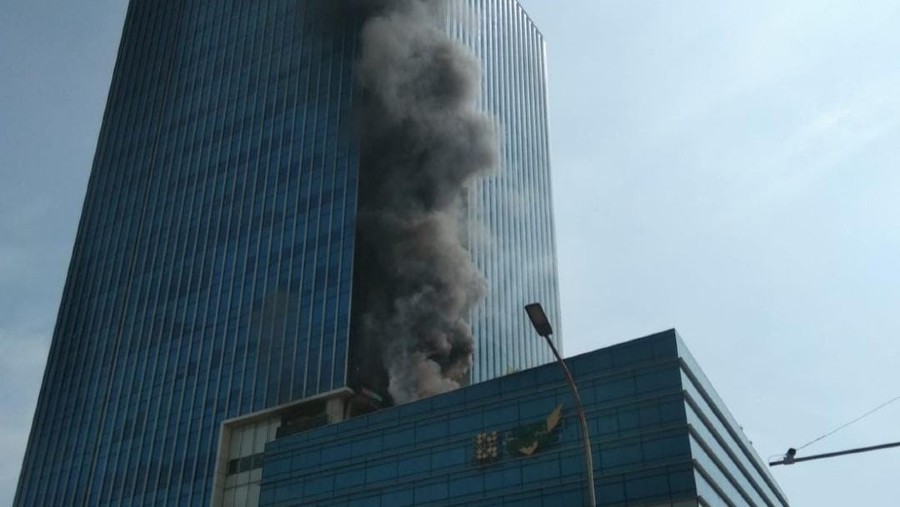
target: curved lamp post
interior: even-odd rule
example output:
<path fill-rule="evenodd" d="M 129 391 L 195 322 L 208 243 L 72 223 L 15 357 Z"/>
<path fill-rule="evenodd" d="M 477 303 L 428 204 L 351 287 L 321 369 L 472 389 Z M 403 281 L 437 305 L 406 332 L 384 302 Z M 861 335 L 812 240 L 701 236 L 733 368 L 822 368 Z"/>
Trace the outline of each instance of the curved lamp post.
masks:
<path fill-rule="evenodd" d="M 574 379 L 568 367 L 550 338 L 553 333 L 552 327 L 540 303 L 533 303 L 525 306 L 526 313 L 538 334 L 546 340 L 564 373 L 573 394 L 576 407 L 581 427 L 586 473 L 587 489 L 590 507 L 596 507 L 596 499 L 593 474 L 592 455 L 588 429 L 584 409 Z"/>

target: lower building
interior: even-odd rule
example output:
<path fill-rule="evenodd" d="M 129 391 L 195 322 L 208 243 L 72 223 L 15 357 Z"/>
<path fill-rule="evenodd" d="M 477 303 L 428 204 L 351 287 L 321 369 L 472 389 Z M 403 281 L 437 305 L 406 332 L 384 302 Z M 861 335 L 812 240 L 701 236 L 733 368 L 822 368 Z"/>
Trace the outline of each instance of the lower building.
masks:
<path fill-rule="evenodd" d="M 570 391 L 557 365 L 549 364 L 405 405 L 378 410 L 378 397 L 345 390 L 226 424 L 223 434 L 215 501 L 227 506 L 370 506 L 397 507 L 406 505 L 475 506 L 585 506 L 587 499 L 581 432 Z M 675 331 L 671 330 L 568 359 L 583 401 L 591 439 L 597 504 L 604 506 L 690 507 L 701 506 L 788 506 L 788 501 Z"/>

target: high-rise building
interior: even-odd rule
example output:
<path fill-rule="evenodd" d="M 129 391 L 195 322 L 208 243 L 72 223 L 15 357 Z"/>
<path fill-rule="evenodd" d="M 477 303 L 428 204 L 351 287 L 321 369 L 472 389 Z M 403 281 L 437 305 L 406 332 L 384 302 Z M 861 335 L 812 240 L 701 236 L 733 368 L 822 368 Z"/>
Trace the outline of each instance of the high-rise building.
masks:
<path fill-rule="evenodd" d="M 359 148 L 354 133 L 355 69 L 360 21 L 344 3 L 327 0 L 131 0 L 44 378 L 14 505 L 209 505 L 215 488 L 234 488 L 225 478 L 238 469 L 259 471 L 261 448 L 290 416 L 302 426 L 324 414 L 327 420 L 342 419 L 351 409 L 328 399 L 350 399 L 351 298 L 353 289 Z M 472 380 L 479 381 L 544 362 L 550 357 L 528 333 L 522 304 L 540 299 L 558 323 L 558 301 L 551 203 L 544 50 L 542 37 L 516 0 L 460 0 L 448 3 L 446 30 L 473 50 L 483 63 L 482 107 L 498 119 L 502 149 L 500 171 L 470 188 L 467 200 L 468 246 L 490 286 L 485 300 L 469 317 L 477 340 Z"/>
<path fill-rule="evenodd" d="M 476 263 L 485 275 L 489 286 L 485 303 L 477 308 L 472 319 L 477 343 L 473 381 L 481 381 L 553 360 L 552 355 L 539 340 L 522 340 L 534 331 L 523 312 L 524 301 L 540 301 L 561 334 L 554 224 L 552 210 L 546 52 L 544 37 L 517 0 L 466 0 L 462 2 L 451 2 L 450 31 L 470 47 L 483 65 L 483 107 L 497 119 L 501 134 L 501 167 L 497 173 L 481 182 L 470 195 L 470 243 Z"/>

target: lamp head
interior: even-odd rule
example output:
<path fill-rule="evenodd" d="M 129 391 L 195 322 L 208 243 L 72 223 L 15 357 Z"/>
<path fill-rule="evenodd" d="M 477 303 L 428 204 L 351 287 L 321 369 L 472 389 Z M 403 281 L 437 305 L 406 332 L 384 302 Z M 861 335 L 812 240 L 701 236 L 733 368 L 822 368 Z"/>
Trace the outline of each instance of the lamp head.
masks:
<path fill-rule="evenodd" d="M 532 303 L 525 306 L 525 309 L 532 324 L 538 334 L 544 338 L 553 334 L 552 326 L 540 303 Z"/>

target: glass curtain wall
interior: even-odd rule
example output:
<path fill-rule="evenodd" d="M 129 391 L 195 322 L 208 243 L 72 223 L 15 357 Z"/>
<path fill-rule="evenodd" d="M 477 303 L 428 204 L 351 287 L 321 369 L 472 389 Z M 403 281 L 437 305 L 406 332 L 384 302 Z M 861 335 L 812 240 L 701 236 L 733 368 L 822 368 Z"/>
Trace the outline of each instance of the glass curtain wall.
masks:
<path fill-rule="evenodd" d="M 15 505 L 208 505 L 219 428 L 222 420 L 330 390 L 345 383 L 358 157 L 349 131 L 353 96 L 352 65 L 356 43 L 355 21 L 340 14 L 329 0 L 131 0 L 45 376 L 16 497 Z"/>

